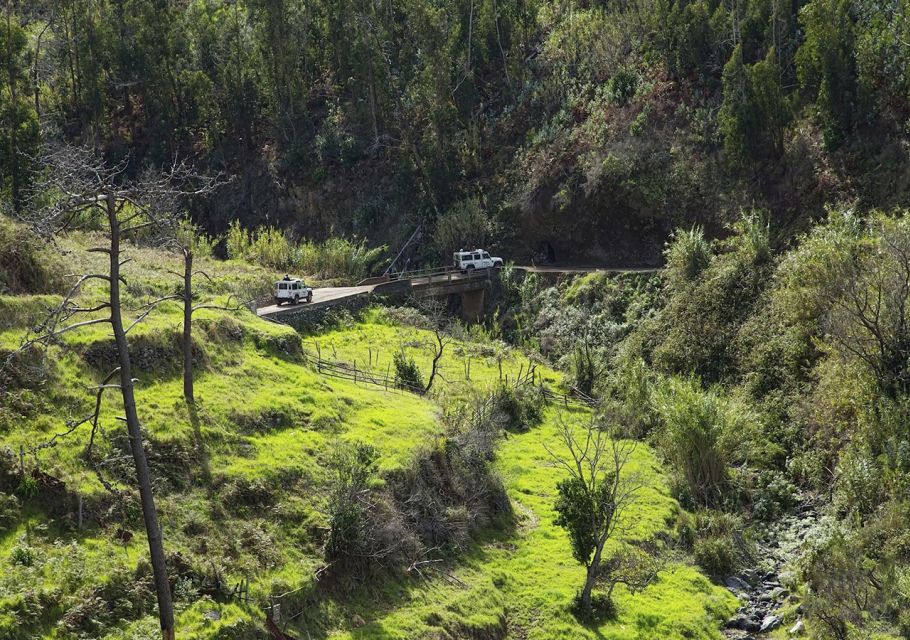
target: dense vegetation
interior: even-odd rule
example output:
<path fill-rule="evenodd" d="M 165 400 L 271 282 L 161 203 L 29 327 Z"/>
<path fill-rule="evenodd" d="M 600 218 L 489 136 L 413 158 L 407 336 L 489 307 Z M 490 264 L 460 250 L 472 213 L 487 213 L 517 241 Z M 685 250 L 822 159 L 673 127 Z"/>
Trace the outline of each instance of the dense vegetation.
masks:
<path fill-rule="evenodd" d="M 64 138 L 97 146 L 113 161 L 130 154 L 134 167 L 189 157 L 203 173 L 222 171 L 237 178 L 208 204 L 196 204 L 198 222 L 220 234 L 237 218 L 250 228 L 267 221 L 316 241 L 340 234 L 371 237 L 374 245 L 398 246 L 422 222 L 426 253 L 492 239 L 508 241 L 506 255 L 521 259 L 546 249 L 558 259 L 657 262 L 666 234 L 699 221 L 714 235 L 745 205 L 766 208 L 776 222 L 773 233 L 788 236 L 823 216 L 825 204 L 853 200 L 862 210 L 904 203 L 908 193 L 907 143 L 910 112 L 910 30 L 906 1 L 816 0 L 785 3 L 770 0 L 724 3 L 713 0 L 554 3 L 546 0 L 441 0 L 437 2 L 136 0 L 6 2 L 0 46 L 4 72 L 0 76 L 0 190 L 13 207 L 23 206 L 41 140 Z"/>
<path fill-rule="evenodd" d="M 716 637 L 718 624 L 734 610 L 734 599 L 680 556 L 667 555 L 659 577 L 638 593 L 616 588 L 612 618 L 582 625 L 572 612 L 573 595 L 581 586 L 584 570 L 572 561 L 569 539 L 556 524 L 557 474 L 547 451 L 559 451 L 564 426 L 590 423 L 590 409 L 552 406 L 533 388 L 515 388 L 514 381 L 530 371 L 550 389 L 562 388 L 562 375 L 475 328 L 451 327 L 438 381 L 430 392 L 415 393 L 330 377 L 309 362 L 316 353 L 378 375 L 393 368 L 400 353 L 419 375 L 431 370 L 437 336 L 415 309 L 368 309 L 356 317 L 341 311 L 306 335 L 256 317 L 247 311 L 201 310 L 194 321 L 195 402 L 181 395 L 180 301 L 168 301 L 130 333 L 130 349 L 138 382 L 136 392 L 163 531 L 179 638 L 263 638 L 265 605 L 281 604 L 282 626 L 299 637 L 504 637 L 524 628 L 532 637 L 641 637 L 653 632 L 666 637 Z M 20 342 L 60 298 L 51 281 L 46 292 L 0 296 L 0 375 L 0 636 L 14 638 L 153 638 L 156 604 L 130 459 L 124 457 L 125 435 L 116 396 L 104 399 L 98 427 L 69 431 L 69 421 L 95 404 L 90 387 L 117 357 L 107 330 L 95 325 L 67 334 L 44 348 L 18 353 Z M 650 448 L 641 444 L 627 464 L 643 481 L 634 510 L 620 518 L 625 526 L 609 542 L 610 555 L 649 540 L 668 540 L 679 509 Z M 173 289 L 182 260 L 179 254 L 129 245 L 124 305 L 137 315 L 147 298 Z M 274 274 L 236 260 L 222 262 L 199 253 L 196 264 L 212 276 L 197 285 L 199 295 L 218 299 L 267 287 Z M 103 240 L 97 231 L 59 237 L 72 269 L 98 269 L 106 256 L 83 251 Z M 77 299 L 86 305 L 106 295 L 105 283 L 83 286 Z M 38 244 L 32 258 L 41 265 L 56 258 Z M 235 590 L 242 582 L 248 586 L 249 601 Z"/>
<path fill-rule="evenodd" d="M 628 436 L 652 443 L 670 469 L 672 494 L 691 512 L 677 523 L 679 536 L 705 571 L 714 576 L 742 575 L 748 581 L 755 571 L 778 573 L 759 549 L 777 546 L 787 532 L 779 526 L 792 514 L 806 526 L 780 578 L 788 592 L 798 593 L 803 616 L 815 638 L 907 637 L 905 584 L 910 574 L 910 556 L 906 552 L 908 386 L 907 329 L 910 282 L 910 221 L 903 211 L 858 216 L 853 208 L 837 208 L 786 251 L 774 253 L 768 223 L 755 213 L 743 217 L 724 241 L 708 242 L 699 230 L 677 233 L 666 249 L 667 268 L 659 277 L 591 275 L 554 288 L 510 278 L 513 341 L 543 345 L 580 385 L 592 378 L 587 362 L 601 363 L 593 391 L 607 402 L 604 411 Z M 794 622 L 793 599 L 780 610 Z M 579 359 L 579 341 L 592 356 Z"/>
<path fill-rule="evenodd" d="M 721 627 L 845 640 L 910 636 L 910 500 L 910 217 L 910 3 L 863 0 L 633 0 L 616 3 L 533 0 L 234 0 L 8 0 L 0 33 L 0 638 L 126 638 L 154 636 L 162 586 L 172 594 L 181 638 L 261 638 L 266 608 L 291 633 L 309 637 L 717 638 Z M 471 328 L 412 307 L 335 313 L 300 332 L 262 320 L 235 302 L 267 298 L 272 281 L 287 271 L 326 283 L 351 283 L 378 272 L 412 236 L 416 240 L 401 262 L 432 264 L 466 244 L 498 248 L 506 258 L 664 266 L 659 273 L 560 278 L 503 268 L 491 315 Z M 145 552 L 147 496 L 156 495 L 168 568 Z M 128 438 L 114 392 L 134 385 L 137 409 Z M 313 365 L 313 355 L 368 374 L 357 382 Z M 152 477 L 138 482 L 130 451 L 145 452 Z M 137 324 L 126 330 L 101 316 L 114 306 Z M 53 332 L 78 313 L 89 320 L 76 331 Z M 134 362 L 135 380 L 122 371 L 125 353 Z M 94 273 L 72 288 L 72 273 Z"/>

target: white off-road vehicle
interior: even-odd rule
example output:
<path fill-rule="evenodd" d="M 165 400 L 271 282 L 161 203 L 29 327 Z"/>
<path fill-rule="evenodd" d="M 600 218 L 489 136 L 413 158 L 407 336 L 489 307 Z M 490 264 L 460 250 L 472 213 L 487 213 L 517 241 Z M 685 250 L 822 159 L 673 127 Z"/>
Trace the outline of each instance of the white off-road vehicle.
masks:
<path fill-rule="evenodd" d="M 454 253 L 454 266 L 463 272 L 475 269 L 481 269 L 503 267 L 503 259 L 499 257 L 491 257 L 487 251 L 479 249 L 471 251 L 462 250 Z"/>
<path fill-rule="evenodd" d="M 312 289 L 306 286 L 302 280 L 285 276 L 285 278 L 275 283 L 275 301 L 276 305 L 280 305 L 285 302 L 289 302 L 297 304 L 304 300 L 307 302 L 312 302 L 313 293 Z"/>

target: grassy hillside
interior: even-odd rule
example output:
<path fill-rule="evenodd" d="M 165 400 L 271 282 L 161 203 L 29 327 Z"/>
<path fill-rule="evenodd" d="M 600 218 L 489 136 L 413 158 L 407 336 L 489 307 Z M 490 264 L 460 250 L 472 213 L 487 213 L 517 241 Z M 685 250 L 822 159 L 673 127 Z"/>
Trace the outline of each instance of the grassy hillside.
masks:
<path fill-rule="evenodd" d="M 139 385 L 137 398 L 154 478 L 178 613 L 178 634 L 185 638 L 262 638 L 263 605 L 281 593 L 285 618 L 297 614 L 287 630 L 300 636 L 370 638 L 459 637 L 551 638 L 555 637 L 668 638 L 716 637 L 718 625 L 734 608 L 734 599 L 681 559 L 674 561 L 655 583 L 636 596 L 619 589 L 617 619 L 595 628 L 581 627 L 569 610 L 584 570 L 572 560 L 566 533 L 553 524 L 555 485 L 560 476 L 544 447 L 558 447 L 558 420 L 585 421 L 587 410 L 547 408 L 542 424 L 528 431 L 507 433 L 495 456 L 512 505 L 513 519 L 478 531 L 467 546 L 424 574 L 391 571 L 362 576 L 352 588 L 314 579 L 314 573 L 326 564 L 324 553 L 332 455 L 346 442 L 371 443 L 379 452 L 379 483 L 442 441 L 446 406 L 498 385 L 500 374 L 513 380 L 529 366 L 527 357 L 482 335 L 463 332 L 450 344 L 443 362 L 444 379 L 428 397 L 325 377 L 305 364 L 302 349 L 338 359 L 383 370 L 392 353 L 403 348 L 426 370 L 433 334 L 402 321 L 408 315 L 375 309 L 356 319 L 343 316 L 328 330 L 302 338 L 289 328 L 258 319 L 249 312 L 200 312 L 196 322 L 197 406 L 191 411 L 182 400 L 179 367 L 179 307 L 164 305 L 130 334 Z M 111 339 L 104 331 L 89 329 L 72 333 L 31 362 L 30 374 L 4 389 L 0 406 L 0 508 L 0 634 L 5 638 L 145 638 L 155 634 L 154 602 L 144 534 L 132 494 L 112 495 L 100 484 L 86 458 L 89 426 L 53 440 L 69 419 L 89 411 L 91 386 L 101 377 L 112 356 Z M 647 476 L 647 488 L 629 518 L 636 520 L 631 536 L 642 539 L 667 529 L 678 508 L 649 447 L 640 445 L 633 465 Z M 93 455 L 115 490 L 128 489 L 131 476 L 115 395 L 105 398 Z M 177 266 L 175 257 L 149 250 L 132 250 L 127 275 L 131 305 L 174 286 L 166 270 Z M 0 296 L 0 348 L 9 353 L 54 296 Z M 251 290 L 271 275 L 238 263 L 203 262 L 216 276 L 201 295 L 224 296 L 239 289 Z M 242 579 L 249 579 L 250 602 L 215 595 L 215 576 L 232 587 Z M 75 235 L 64 242 L 76 261 L 88 238 Z M 562 377 L 542 364 L 536 366 L 549 385 L 558 386 Z M 25 480 L 19 477 L 17 451 L 25 446 Z M 83 502 L 84 527 L 76 528 L 78 495 Z M 99 291 L 86 287 L 81 299 L 91 300 Z"/>

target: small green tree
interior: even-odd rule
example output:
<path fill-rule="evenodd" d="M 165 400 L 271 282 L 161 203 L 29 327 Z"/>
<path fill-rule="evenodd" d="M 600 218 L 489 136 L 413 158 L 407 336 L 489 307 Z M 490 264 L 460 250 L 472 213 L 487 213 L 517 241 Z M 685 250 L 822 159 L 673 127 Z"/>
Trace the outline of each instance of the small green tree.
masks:
<path fill-rule="evenodd" d="M 586 616 L 592 613 L 592 592 L 598 581 L 611 583 L 610 594 L 615 581 L 611 580 L 611 571 L 623 564 L 604 557 L 604 548 L 607 542 L 619 538 L 626 525 L 622 514 L 633 504 L 642 485 L 637 475 L 628 471 L 627 467 L 635 448 L 635 442 L 611 438 L 593 419 L 580 428 L 561 422 L 560 435 L 568 455 L 549 452 L 559 466 L 568 472 L 569 476 L 558 483 L 555 507 L 558 515 L 554 523 L 566 529 L 571 542 L 573 557 L 586 568 L 586 578 L 577 603 L 581 613 Z"/>
<path fill-rule="evenodd" d="M 395 382 L 398 387 L 413 391 L 422 392 L 425 388 L 421 372 L 418 366 L 412 357 L 408 356 L 402 347 L 401 351 L 395 353 L 393 357 L 393 362 L 395 370 Z"/>

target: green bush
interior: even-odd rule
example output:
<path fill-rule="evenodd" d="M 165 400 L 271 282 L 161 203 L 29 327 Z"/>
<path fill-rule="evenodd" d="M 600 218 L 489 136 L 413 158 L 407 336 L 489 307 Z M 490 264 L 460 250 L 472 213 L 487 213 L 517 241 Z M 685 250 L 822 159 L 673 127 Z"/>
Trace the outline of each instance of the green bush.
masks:
<path fill-rule="evenodd" d="M 541 423 L 546 402 L 543 392 L 539 387 L 532 385 L 509 385 L 505 383 L 499 383 L 495 388 L 490 398 L 491 403 L 490 416 L 491 420 L 501 428 L 512 431 L 526 431 Z"/>
<path fill-rule="evenodd" d="M 653 352 L 649 354 L 657 368 L 668 373 L 695 374 L 707 383 L 729 381 L 736 371 L 736 338 L 743 323 L 747 320 L 767 283 L 773 267 L 768 227 L 757 213 L 745 213 L 739 222 L 731 227 L 732 235 L 717 246 L 718 252 L 694 280 L 685 280 L 688 274 L 698 269 L 700 249 L 694 250 L 695 258 L 682 251 L 683 241 L 668 248 L 668 261 L 672 258 L 675 266 L 667 272 L 667 302 L 653 323 L 642 323 L 640 329 L 648 346 Z M 698 248 L 697 233 L 689 238 Z"/>
<path fill-rule="evenodd" d="M 13 223 L 0 214 L 0 295 L 9 294 L 29 294 L 64 293 L 67 284 L 64 275 L 68 272 L 60 257 L 50 250 L 43 241 L 22 225 Z"/>
<path fill-rule="evenodd" d="M 639 77 L 635 70 L 626 66 L 621 66 L 613 75 L 607 83 L 607 88 L 611 101 L 620 105 L 626 105 L 634 96 L 639 84 Z"/>
<path fill-rule="evenodd" d="M 438 253 L 445 264 L 450 263 L 453 252 L 462 249 L 469 250 L 480 247 L 485 247 L 493 231 L 491 221 L 484 211 L 480 202 L 475 198 L 470 198 L 457 203 L 437 219 L 433 236 L 433 240 Z"/>
<path fill-rule="evenodd" d="M 27 567 L 31 567 L 34 563 L 36 559 L 36 554 L 33 548 L 24 544 L 18 544 L 11 549 L 9 557 L 11 563 Z"/>
<path fill-rule="evenodd" d="M 769 522 L 774 520 L 782 514 L 792 509 L 798 503 L 798 495 L 797 488 L 783 473 L 772 470 L 763 470 L 756 475 L 752 491 L 752 514 L 755 519 Z"/>
<path fill-rule="evenodd" d="M 722 397 L 717 390 L 702 390 L 695 379 L 673 379 L 665 380 L 655 393 L 654 404 L 659 420 L 659 427 L 655 435 L 660 451 L 667 459 L 688 493 L 680 498 L 689 497 L 693 502 L 690 506 L 718 506 L 723 502 L 730 488 L 729 465 L 734 461 L 745 458 L 751 438 L 752 416 L 745 410 Z"/>
<path fill-rule="evenodd" d="M 393 354 L 393 362 L 395 370 L 395 383 L 398 387 L 414 391 L 422 391 L 424 388 L 424 382 L 419 368 L 413 358 L 407 355 L 403 349 Z"/>
<path fill-rule="evenodd" d="M 748 544 L 742 534 L 743 528 L 742 522 L 734 515 L 717 511 L 703 510 L 693 513 L 679 511 L 675 525 L 675 534 L 680 545 L 691 552 L 694 560 L 707 574 L 719 578 L 735 572 L 751 556 Z"/>

